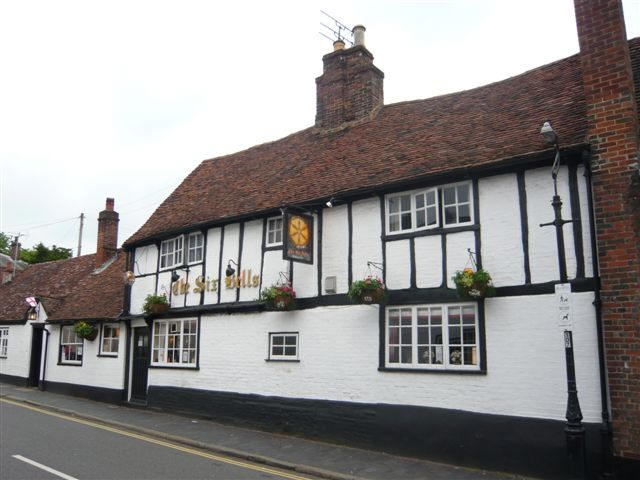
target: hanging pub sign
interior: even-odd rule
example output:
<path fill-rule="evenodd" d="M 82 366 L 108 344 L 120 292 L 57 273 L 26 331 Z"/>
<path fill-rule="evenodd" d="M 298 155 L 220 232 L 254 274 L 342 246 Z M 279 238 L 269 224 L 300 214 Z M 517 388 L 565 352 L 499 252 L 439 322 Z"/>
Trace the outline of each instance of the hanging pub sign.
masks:
<path fill-rule="evenodd" d="M 311 264 L 313 264 L 313 234 L 314 228 L 312 215 L 285 212 L 284 217 L 285 222 L 283 254 L 283 259 Z"/>

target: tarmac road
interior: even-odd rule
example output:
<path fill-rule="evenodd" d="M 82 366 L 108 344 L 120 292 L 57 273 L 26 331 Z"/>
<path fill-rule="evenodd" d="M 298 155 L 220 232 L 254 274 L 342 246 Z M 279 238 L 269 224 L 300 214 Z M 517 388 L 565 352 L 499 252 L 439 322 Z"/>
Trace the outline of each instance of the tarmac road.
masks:
<path fill-rule="evenodd" d="M 27 479 L 75 480 L 90 479 L 219 479 L 276 479 L 307 480 L 311 477 L 203 451 L 163 440 L 29 406 L 2 400 L 0 404 L 0 480 Z"/>

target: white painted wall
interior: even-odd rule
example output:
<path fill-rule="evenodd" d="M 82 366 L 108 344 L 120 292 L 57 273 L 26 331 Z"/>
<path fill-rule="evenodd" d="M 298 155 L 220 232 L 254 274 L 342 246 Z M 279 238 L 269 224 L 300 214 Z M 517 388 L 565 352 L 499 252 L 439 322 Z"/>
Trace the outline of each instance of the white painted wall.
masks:
<path fill-rule="evenodd" d="M 226 268 L 226 264 L 222 266 L 223 270 L 221 274 L 219 271 L 221 228 L 214 228 L 209 230 L 208 230 L 205 256 L 206 264 L 206 275 L 211 280 L 217 280 L 219 277 L 224 275 L 224 269 Z M 204 304 L 214 304 L 218 303 L 218 291 L 207 291 L 205 293 Z"/>
<path fill-rule="evenodd" d="M 527 211 L 528 219 L 530 266 L 532 283 L 540 283 L 559 279 L 558 259 L 555 226 L 540 227 L 540 223 L 546 223 L 554 220 L 554 213 L 551 203 L 554 192 L 550 169 L 546 167 L 525 172 L 525 180 L 527 199 Z M 575 278 L 576 270 L 576 263 L 572 224 L 565 224 L 564 229 L 564 236 L 568 278 Z M 558 177 L 558 193 L 563 201 L 562 210 L 562 218 L 571 219 L 570 200 L 568 181 L 568 170 L 566 166 L 561 166 Z"/>
<path fill-rule="evenodd" d="M 415 239 L 416 269 L 416 284 L 418 288 L 432 288 L 439 287 L 442 283 L 442 258 L 441 235 L 435 235 L 433 236 L 419 237 Z"/>
<path fill-rule="evenodd" d="M 554 294 L 524 297 L 494 298 L 486 301 L 486 329 L 488 370 L 486 376 L 433 373 L 378 372 L 378 306 L 326 307 L 303 311 L 207 316 L 203 316 L 201 322 L 200 371 L 153 369 L 149 370 L 149 384 L 277 396 L 374 403 L 406 404 L 457 409 L 478 412 L 563 420 L 566 406 L 566 375 L 562 329 L 556 326 Z M 578 320 L 574 328 L 575 358 L 578 393 L 585 422 L 600 421 L 600 402 L 595 321 L 592 293 L 576 293 L 573 305 Z M 299 363 L 267 362 L 268 332 L 299 332 Z"/>
<path fill-rule="evenodd" d="M 8 328 L 9 332 L 6 358 L 0 358 L 0 374 L 27 378 L 29 375 L 31 344 L 33 327 L 31 321 L 23 325 L 4 325 L 0 324 L 0 328 Z"/>
<path fill-rule="evenodd" d="M 264 261 L 262 283 L 262 288 L 263 290 L 273 285 L 283 281 L 280 275 L 280 272 L 288 276 L 290 262 L 282 259 L 282 250 L 271 250 L 264 253 Z"/>
<path fill-rule="evenodd" d="M 479 200 L 481 228 L 481 248 L 483 268 L 490 272 L 495 286 L 519 285 L 525 284 L 524 263 L 524 254 L 522 240 L 518 187 L 516 174 L 508 174 L 479 179 L 478 183 L 479 189 Z"/>
<path fill-rule="evenodd" d="M 353 242 L 352 253 L 352 268 L 353 280 L 364 279 L 368 274 L 382 278 L 382 273 L 379 269 L 372 267 L 367 267 L 367 261 L 382 263 L 382 244 L 380 239 L 382 232 L 380 213 L 380 199 L 376 197 L 367 199 L 353 202 L 352 207 Z"/>
<path fill-rule="evenodd" d="M 155 293 L 156 278 L 155 274 L 142 277 L 138 277 L 132 286 L 131 291 L 131 297 L 130 312 L 133 314 L 139 314 L 144 313 L 142 309 L 147 295 Z"/>
<path fill-rule="evenodd" d="M 243 246 L 241 264 L 241 270 L 245 270 L 249 275 L 248 271 L 251 270 L 251 276 L 261 274 L 260 268 L 261 264 L 262 246 L 262 232 L 263 222 L 261 219 L 253 221 L 245 222 L 244 229 Z M 252 301 L 257 299 L 259 295 L 259 287 L 248 286 L 240 289 L 240 301 Z"/>
<path fill-rule="evenodd" d="M 57 325 L 50 325 L 46 327 L 50 332 L 47 355 L 46 374 L 46 381 L 59 382 L 115 389 L 123 389 L 126 348 L 126 326 L 124 322 L 120 322 L 120 332 L 119 351 L 117 357 L 98 357 L 100 335 L 93 341 L 84 340 L 83 351 L 83 360 L 81 366 L 67 365 L 58 365 L 61 326 Z"/>
<path fill-rule="evenodd" d="M 347 293 L 348 289 L 348 214 L 346 205 L 342 205 L 331 208 L 323 209 L 323 216 L 322 273 L 323 277 L 332 276 L 337 276 L 337 293 Z M 324 286 L 324 277 L 322 280 Z"/>
<path fill-rule="evenodd" d="M 156 272 L 157 270 L 158 250 L 156 245 L 148 245 L 142 247 L 136 248 L 134 259 L 134 268 L 133 270 L 135 275 L 143 275 Z"/>
<path fill-rule="evenodd" d="M 475 251 L 475 237 L 474 232 L 458 232 L 460 233 L 447 234 L 446 240 L 447 272 L 447 284 L 449 288 L 456 288 L 452 278 L 458 270 L 462 270 L 467 267 L 471 268 L 473 267 L 468 250 Z M 489 271 L 490 275 L 493 272 Z"/>
<path fill-rule="evenodd" d="M 399 240 L 386 243 L 386 284 L 389 289 L 401 289 L 410 287 L 411 264 L 410 261 L 410 240 Z"/>
<path fill-rule="evenodd" d="M 224 283 L 225 271 L 230 259 L 237 263 L 239 254 L 239 233 L 240 227 L 238 223 L 225 226 L 224 231 L 224 240 L 222 258 L 222 278 L 220 279 L 221 283 L 221 302 L 235 302 L 237 290 L 234 288 L 227 288 Z M 237 272 L 238 268 L 233 262 L 231 265 Z"/>

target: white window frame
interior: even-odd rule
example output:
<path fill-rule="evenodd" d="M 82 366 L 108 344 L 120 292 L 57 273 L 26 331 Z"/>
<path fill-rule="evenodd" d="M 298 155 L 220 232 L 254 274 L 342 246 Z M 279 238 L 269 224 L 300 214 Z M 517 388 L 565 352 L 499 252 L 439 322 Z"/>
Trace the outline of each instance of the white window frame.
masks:
<path fill-rule="evenodd" d="M 183 265 L 184 253 L 184 235 L 179 236 L 161 242 L 159 256 L 160 254 L 160 270 L 169 269 L 174 267 L 177 265 Z M 165 253 L 165 244 L 167 246 L 167 250 Z M 169 246 L 172 249 L 169 251 Z"/>
<path fill-rule="evenodd" d="M 177 368 L 193 368 L 197 366 L 198 360 L 198 347 L 199 323 L 197 318 L 186 318 L 182 319 L 177 319 L 155 320 L 152 327 L 151 358 L 151 366 L 159 366 Z M 180 344 L 178 348 L 169 348 L 169 337 L 179 335 L 180 340 Z M 169 350 L 174 351 L 178 351 L 178 362 L 168 362 Z M 192 351 L 194 352 L 194 358 L 193 362 L 183 362 L 184 354 Z M 185 335 L 184 326 L 187 322 L 195 329 L 195 333 L 190 331 Z M 189 336 L 189 348 L 184 348 L 186 336 Z M 179 332 L 174 330 L 176 324 L 180 324 Z M 154 360 L 156 350 L 158 353 L 158 360 Z M 157 343 L 161 343 L 160 347 Z"/>
<path fill-rule="evenodd" d="M 284 220 L 283 216 L 274 217 L 268 218 L 266 223 L 265 242 L 265 246 L 270 247 L 275 246 L 279 246 L 283 245 L 283 235 Z M 273 224 L 277 225 L 278 221 L 280 221 L 280 240 L 277 240 L 278 229 L 276 225 L 273 229 L 272 226 Z M 270 242 L 269 237 L 270 232 L 274 234 L 274 241 Z"/>
<path fill-rule="evenodd" d="M 461 370 L 480 371 L 483 352 L 481 350 L 478 311 L 477 304 L 472 302 L 462 302 L 458 303 L 413 305 L 400 305 L 387 307 L 385 315 L 385 368 L 416 370 L 444 370 L 457 371 Z M 465 344 L 462 335 L 460 346 L 461 352 L 465 346 L 474 346 L 476 350 L 476 365 L 452 364 L 450 358 L 452 345 L 449 344 L 449 309 L 470 306 L 474 307 L 475 344 Z M 443 360 L 442 364 L 418 363 L 418 322 L 417 313 L 418 309 L 432 309 L 434 308 L 442 308 L 442 321 L 441 325 L 442 335 Z M 390 362 L 389 322 L 390 310 L 411 310 L 412 317 L 411 330 L 411 359 L 412 363 L 401 363 L 402 355 L 400 350 L 397 362 Z M 391 346 L 401 345 L 402 339 L 400 331 L 399 334 L 398 343 Z M 460 326 L 464 325 L 462 316 Z M 454 349 L 458 345 L 453 345 Z"/>
<path fill-rule="evenodd" d="M 194 232 L 187 235 L 187 263 L 189 264 L 202 263 L 204 256 L 204 234 L 201 232 Z M 194 253 L 195 260 L 190 260 L 192 252 Z M 194 239 L 196 245 L 192 246 L 192 239 Z M 198 246 L 197 242 L 198 238 L 200 240 L 200 244 Z M 197 258 L 199 252 L 199 258 Z"/>
<path fill-rule="evenodd" d="M 442 204 L 441 208 L 442 224 L 445 228 L 450 227 L 472 225 L 474 222 L 474 210 L 473 187 L 472 182 L 467 181 L 444 185 L 440 189 L 442 193 Z M 460 222 L 457 220 L 459 217 L 459 206 L 468 204 L 470 221 Z M 456 200 L 454 204 L 445 204 L 444 190 L 449 188 L 454 188 Z M 463 185 L 468 187 L 468 202 L 459 202 L 458 199 L 457 187 L 463 186 Z M 456 209 L 456 221 L 451 223 L 447 223 L 445 212 L 446 207 L 450 207 L 455 205 Z"/>
<path fill-rule="evenodd" d="M 100 341 L 100 355 L 105 356 L 110 356 L 117 357 L 119 352 L 120 332 L 120 325 L 117 323 L 104 323 L 102 326 L 102 333 Z M 116 340 L 116 350 L 112 351 L 110 346 L 108 350 L 104 350 L 104 344 L 105 340 L 109 340 L 109 345 L 114 340 Z M 118 337 L 110 336 L 108 337 L 105 335 L 107 327 L 113 329 L 118 329 Z"/>
<path fill-rule="evenodd" d="M 82 365 L 82 360 L 84 357 L 84 340 L 77 336 L 74 325 L 62 325 L 60 332 L 60 364 L 78 365 Z M 75 347 L 77 359 L 78 353 L 83 356 L 81 360 L 69 360 L 65 358 L 64 351 L 66 345 L 71 349 L 71 348 Z M 69 331 L 70 330 L 72 334 L 71 340 L 76 340 L 74 341 L 64 342 L 65 330 Z"/>
<path fill-rule="evenodd" d="M 269 332 L 269 352 L 268 358 L 269 360 L 286 361 L 295 361 L 299 360 L 299 332 Z M 281 345 L 274 345 L 274 337 L 282 338 L 282 344 L 283 354 L 274 354 L 273 351 L 274 347 L 278 348 Z M 295 355 L 286 355 L 286 347 L 293 347 L 295 348 Z M 288 345 L 286 344 L 287 338 L 294 338 L 296 342 L 292 345 Z"/>
<path fill-rule="evenodd" d="M 386 195 L 385 200 L 386 233 L 390 235 L 394 235 L 438 228 L 440 225 L 440 200 L 437 187 L 421 189 L 395 193 Z M 403 229 L 402 226 L 401 213 L 394 213 L 390 212 L 390 201 L 404 196 L 410 196 L 411 227 Z M 426 197 L 430 193 L 434 193 L 435 205 L 426 205 L 419 210 L 425 210 L 425 225 L 421 227 L 417 227 L 417 216 L 418 210 L 415 198 L 422 194 Z M 433 225 L 427 225 L 427 209 L 435 207 L 436 220 Z M 399 225 L 400 229 L 391 231 L 391 216 L 400 215 Z"/>
<path fill-rule="evenodd" d="M 8 354 L 8 347 L 9 331 L 9 327 L 0 327 L 0 358 L 7 358 Z"/>

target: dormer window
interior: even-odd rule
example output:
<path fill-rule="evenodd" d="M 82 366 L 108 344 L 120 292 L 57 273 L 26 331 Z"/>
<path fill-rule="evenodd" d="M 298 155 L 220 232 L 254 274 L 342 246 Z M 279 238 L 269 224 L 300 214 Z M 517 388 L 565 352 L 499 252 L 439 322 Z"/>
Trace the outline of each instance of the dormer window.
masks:
<path fill-rule="evenodd" d="M 266 246 L 277 246 L 282 245 L 283 240 L 282 233 L 283 225 L 283 221 L 282 217 L 274 217 L 267 220 L 266 242 Z"/>
<path fill-rule="evenodd" d="M 469 224 L 472 220 L 471 207 L 471 196 L 470 194 L 471 186 L 469 182 L 465 183 L 448 186 L 442 188 L 443 198 L 444 222 L 446 226 L 453 225 Z"/>

